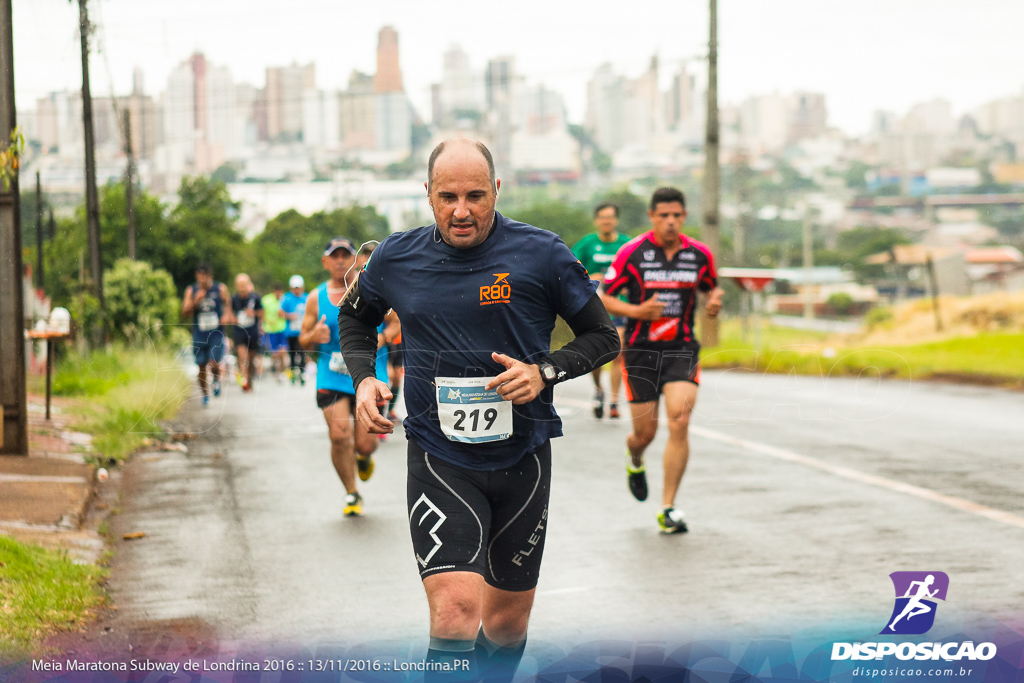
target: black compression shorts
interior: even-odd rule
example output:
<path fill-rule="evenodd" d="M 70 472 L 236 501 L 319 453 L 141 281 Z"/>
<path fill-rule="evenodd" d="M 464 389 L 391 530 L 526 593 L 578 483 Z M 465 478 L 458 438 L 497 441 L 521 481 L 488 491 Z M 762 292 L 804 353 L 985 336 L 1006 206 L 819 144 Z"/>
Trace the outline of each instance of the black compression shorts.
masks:
<path fill-rule="evenodd" d="M 481 574 L 489 585 L 506 591 L 527 591 L 537 586 L 546 535 L 550 486 L 550 441 L 512 466 L 496 471 L 476 471 L 456 466 L 425 452 L 411 439 L 408 448 L 408 496 L 409 518 L 414 552 L 422 579 L 439 572 L 466 571 Z"/>
<path fill-rule="evenodd" d="M 396 368 L 402 367 L 404 362 L 402 345 L 400 344 L 387 344 L 388 354 L 387 362 Z"/>
<path fill-rule="evenodd" d="M 347 400 L 349 403 L 350 412 L 354 413 L 355 395 L 328 389 L 318 389 L 316 393 L 316 402 L 319 409 L 323 410 L 333 405 L 341 400 Z"/>
<path fill-rule="evenodd" d="M 236 347 L 243 347 L 254 352 L 260 350 L 260 334 L 258 328 L 243 328 L 235 327 L 234 340 Z"/>
<path fill-rule="evenodd" d="M 661 351 L 639 348 L 627 347 L 623 353 L 623 377 L 625 381 L 627 399 L 631 403 L 643 403 L 657 401 L 666 383 L 677 381 L 686 381 L 700 385 L 699 346 L 693 346 Z"/>

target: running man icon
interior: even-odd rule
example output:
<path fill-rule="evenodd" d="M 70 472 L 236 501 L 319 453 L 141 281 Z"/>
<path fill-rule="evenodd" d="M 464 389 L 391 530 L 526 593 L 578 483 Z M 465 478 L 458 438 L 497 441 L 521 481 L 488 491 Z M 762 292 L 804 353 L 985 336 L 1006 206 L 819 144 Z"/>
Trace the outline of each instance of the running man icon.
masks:
<path fill-rule="evenodd" d="M 933 597 L 939 590 L 929 591 L 928 587 L 934 583 L 934 575 L 929 574 L 924 581 L 916 581 L 911 583 L 906 594 L 902 597 L 910 598 L 903 610 L 898 617 L 889 624 L 889 629 L 894 629 L 897 622 L 905 616 L 908 620 L 915 616 L 933 611 L 930 606 L 922 602 L 922 598 L 927 597 Z M 918 591 L 912 597 L 911 593 L 916 585 Z"/>
<path fill-rule="evenodd" d="M 933 624 L 937 607 L 936 600 L 945 600 L 949 579 L 944 572 L 895 572 L 890 575 L 897 595 L 892 615 L 882 634 L 922 634 L 928 631 Z"/>

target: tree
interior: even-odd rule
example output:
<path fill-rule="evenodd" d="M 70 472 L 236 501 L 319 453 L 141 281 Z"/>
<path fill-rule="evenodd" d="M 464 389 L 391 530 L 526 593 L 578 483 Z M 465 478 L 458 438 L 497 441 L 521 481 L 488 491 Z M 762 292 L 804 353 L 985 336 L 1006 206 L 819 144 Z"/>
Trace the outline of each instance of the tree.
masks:
<path fill-rule="evenodd" d="M 847 258 L 847 262 L 858 262 L 871 255 L 889 250 L 895 245 L 910 244 L 911 240 L 900 230 L 889 228 L 858 227 L 839 233 L 837 240 L 837 251 Z"/>
<path fill-rule="evenodd" d="M 211 181 L 219 181 L 225 183 L 231 183 L 236 182 L 238 175 L 238 169 L 231 164 L 225 163 L 218 167 L 211 176 Z"/>
<path fill-rule="evenodd" d="M 105 295 L 108 319 L 112 333 L 116 336 L 136 344 L 163 339 L 178 319 L 179 302 L 173 279 L 167 271 L 153 268 L 149 263 L 124 258 L 117 261 L 112 269 L 104 273 Z"/>
<path fill-rule="evenodd" d="M 194 279 L 195 267 L 202 262 L 211 264 L 216 280 L 227 282 L 237 273 L 247 270 L 252 264 L 251 250 L 246 243 L 244 236 L 234 228 L 240 205 L 230 199 L 225 183 L 197 176 L 183 178 L 179 190 L 179 202 L 172 210 L 166 222 L 166 240 L 162 240 L 162 253 L 149 257 L 140 244 L 139 257 L 167 270 L 172 275 L 177 292 L 182 292 Z"/>
<path fill-rule="evenodd" d="M 846 185 L 849 189 L 855 190 L 861 192 L 866 192 L 867 188 L 866 173 L 873 167 L 857 159 L 850 162 L 848 169 L 843 174 Z"/>
<path fill-rule="evenodd" d="M 515 212 L 514 219 L 558 234 L 567 245 L 571 246 L 593 230 L 593 222 L 590 214 L 586 210 L 559 202 L 537 203 Z"/>
<path fill-rule="evenodd" d="M 263 232 L 253 240 L 255 262 L 251 274 L 258 286 L 265 288 L 276 282 L 284 283 L 292 274 L 301 274 L 307 281 L 314 282 L 324 277 L 321 259 L 324 247 L 333 237 L 344 236 L 353 241 L 357 247 L 369 241 L 382 241 L 390 232 L 387 221 L 372 208 L 358 206 L 327 212 L 318 212 L 306 217 L 294 209 L 283 212 L 268 222 Z"/>
<path fill-rule="evenodd" d="M 619 208 L 619 229 L 623 232 L 632 236 L 637 235 L 649 226 L 649 221 L 647 213 L 648 206 L 646 201 L 626 188 L 621 188 L 611 192 L 595 195 L 592 202 L 595 207 L 602 203 L 608 202 L 616 204 Z"/>

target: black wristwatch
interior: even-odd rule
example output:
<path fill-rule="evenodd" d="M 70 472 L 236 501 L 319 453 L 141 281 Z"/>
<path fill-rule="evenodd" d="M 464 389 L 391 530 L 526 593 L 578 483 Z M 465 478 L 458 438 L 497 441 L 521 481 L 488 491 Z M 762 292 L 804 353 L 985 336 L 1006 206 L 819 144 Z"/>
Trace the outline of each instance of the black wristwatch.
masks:
<path fill-rule="evenodd" d="M 540 373 L 546 387 L 553 385 L 558 377 L 558 371 L 552 364 L 546 361 L 544 361 L 539 364 Z"/>

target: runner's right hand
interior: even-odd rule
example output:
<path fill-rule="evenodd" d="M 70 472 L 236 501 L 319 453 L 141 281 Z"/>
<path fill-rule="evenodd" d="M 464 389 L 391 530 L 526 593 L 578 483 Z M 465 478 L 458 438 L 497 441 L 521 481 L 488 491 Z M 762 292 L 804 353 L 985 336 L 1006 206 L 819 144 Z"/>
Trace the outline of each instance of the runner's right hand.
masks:
<path fill-rule="evenodd" d="M 331 335 L 330 328 L 325 323 L 326 315 L 322 315 L 320 319 L 317 323 L 313 331 L 314 339 L 317 343 L 324 344 L 330 343 L 331 339 Z"/>
<path fill-rule="evenodd" d="M 635 318 L 641 320 L 655 320 L 662 317 L 662 312 L 666 304 L 658 300 L 657 295 L 655 295 L 640 304 L 637 308 Z"/>

